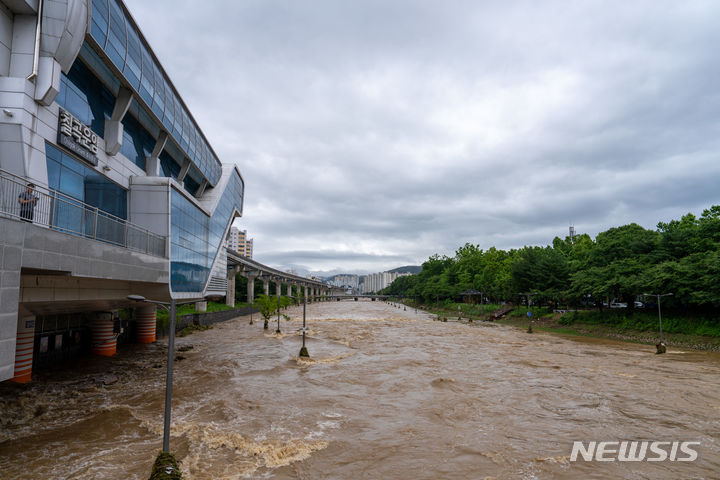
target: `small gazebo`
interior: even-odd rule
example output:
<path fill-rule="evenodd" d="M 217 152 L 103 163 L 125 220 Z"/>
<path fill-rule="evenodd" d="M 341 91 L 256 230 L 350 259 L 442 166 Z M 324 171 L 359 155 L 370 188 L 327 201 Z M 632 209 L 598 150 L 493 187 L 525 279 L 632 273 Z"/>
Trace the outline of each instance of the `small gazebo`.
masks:
<path fill-rule="evenodd" d="M 482 301 L 482 292 L 476 290 L 471 288 L 467 290 L 460 293 L 462 295 L 463 303 L 477 304 Z"/>

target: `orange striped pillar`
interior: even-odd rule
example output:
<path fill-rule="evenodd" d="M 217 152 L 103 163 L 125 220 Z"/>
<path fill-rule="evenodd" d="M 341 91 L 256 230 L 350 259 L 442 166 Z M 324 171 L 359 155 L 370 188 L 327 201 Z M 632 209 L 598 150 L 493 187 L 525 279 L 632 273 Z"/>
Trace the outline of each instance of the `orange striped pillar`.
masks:
<path fill-rule="evenodd" d="M 145 305 L 136 308 L 136 318 L 137 332 L 136 337 L 137 343 L 153 343 L 156 339 L 156 307 L 153 305 Z"/>
<path fill-rule="evenodd" d="M 14 376 L 11 380 L 17 383 L 27 383 L 31 381 L 32 366 L 33 360 L 35 325 L 35 316 L 19 318 L 17 331 L 15 357 Z"/>
<path fill-rule="evenodd" d="M 99 313 L 94 320 L 91 321 L 91 327 L 92 349 L 93 354 L 103 356 L 113 356 L 116 352 L 117 337 L 114 333 L 114 324 L 112 318 L 112 314 L 108 313 Z"/>

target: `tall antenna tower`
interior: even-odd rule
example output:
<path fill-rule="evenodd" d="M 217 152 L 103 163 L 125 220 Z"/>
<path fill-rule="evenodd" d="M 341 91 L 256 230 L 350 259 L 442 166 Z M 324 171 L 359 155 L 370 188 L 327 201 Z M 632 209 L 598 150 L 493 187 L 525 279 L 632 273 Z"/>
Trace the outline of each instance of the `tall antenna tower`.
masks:
<path fill-rule="evenodd" d="M 569 227 L 569 235 L 570 241 L 573 245 L 574 244 L 575 230 L 574 226 L 571 224 Z"/>

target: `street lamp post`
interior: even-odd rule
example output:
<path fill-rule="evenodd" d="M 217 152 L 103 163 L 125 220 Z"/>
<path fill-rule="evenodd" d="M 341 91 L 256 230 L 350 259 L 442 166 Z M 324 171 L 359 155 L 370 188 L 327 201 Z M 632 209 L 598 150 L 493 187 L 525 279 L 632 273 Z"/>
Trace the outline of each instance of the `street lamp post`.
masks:
<path fill-rule="evenodd" d="M 173 297 L 170 302 L 164 302 L 149 300 L 142 296 L 138 295 L 127 295 L 128 299 L 134 301 L 154 304 L 163 308 L 169 312 L 170 324 L 168 343 L 168 354 L 166 380 L 165 403 L 163 433 L 163 452 L 169 452 L 171 412 L 171 405 L 173 381 L 174 353 L 176 318 L 176 307 L 178 304 Z M 178 305 L 192 303 L 196 301 L 182 302 Z"/>
<path fill-rule="evenodd" d="M 667 293 L 663 294 L 642 294 L 648 296 L 655 296 L 657 299 L 658 312 L 659 322 L 660 344 L 664 346 L 662 327 L 661 302 L 661 298 L 667 296 L 673 296 L 673 293 Z M 660 349 L 658 346 L 658 353 L 660 353 Z"/>
<path fill-rule="evenodd" d="M 280 326 L 280 319 L 281 313 L 280 315 L 281 293 L 281 286 L 279 282 L 276 284 L 277 288 L 277 311 L 278 315 L 277 316 L 277 325 L 276 334 L 280 334 L 281 333 Z"/>
<path fill-rule="evenodd" d="M 299 357 L 309 357 L 308 351 L 306 347 L 306 312 L 307 298 L 303 296 L 303 317 L 302 340 L 302 345 L 301 349 L 299 353 Z"/>

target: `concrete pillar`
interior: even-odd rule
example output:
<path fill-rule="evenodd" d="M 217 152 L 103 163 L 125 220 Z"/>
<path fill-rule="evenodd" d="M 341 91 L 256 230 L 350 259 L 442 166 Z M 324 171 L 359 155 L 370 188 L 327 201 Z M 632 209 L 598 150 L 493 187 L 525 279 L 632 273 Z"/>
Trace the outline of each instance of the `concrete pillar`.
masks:
<path fill-rule="evenodd" d="M 208 183 L 207 179 L 204 179 L 198 189 L 195 195 L 197 199 L 198 198 L 202 197 L 203 194 L 207 187 L 209 183 Z"/>
<path fill-rule="evenodd" d="M 305 284 L 304 289 L 304 296 L 307 302 L 310 302 L 310 300 L 308 296 L 308 288 Z"/>
<path fill-rule="evenodd" d="M 121 86 L 116 99 L 113 111 L 110 118 L 105 120 L 105 132 L 104 136 L 106 153 L 111 156 L 117 155 L 122 145 L 123 139 L 123 127 L 122 120 L 127 112 L 132 101 L 132 92 L 128 89 Z"/>
<path fill-rule="evenodd" d="M 162 130 L 159 135 L 155 145 L 153 151 L 150 156 L 146 158 L 146 174 L 149 176 L 159 176 L 160 163 L 159 162 L 159 156 L 162 152 L 165 147 L 166 143 L 168 139 L 168 133 Z"/>
<path fill-rule="evenodd" d="M 180 171 L 178 174 L 177 182 L 184 183 L 184 180 L 191 165 L 191 162 L 189 158 L 185 158 Z"/>
<path fill-rule="evenodd" d="M 233 307 L 235 306 L 235 299 L 236 277 L 236 267 L 228 269 L 228 273 L 226 293 L 226 305 Z"/>
<path fill-rule="evenodd" d="M 282 294 L 282 285 L 280 281 L 279 280 L 274 282 L 276 287 L 276 294 L 279 298 Z"/>
<path fill-rule="evenodd" d="M 111 313 L 104 312 L 95 314 L 95 318 L 91 322 L 91 327 L 92 349 L 93 354 L 103 356 L 113 356 L 116 352 L 116 346 L 117 338 L 114 332 L 114 325 Z"/>
<path fill-rule="evenodd" d="M 292 297 L 292 286 L 289 282 L 286 286 L 286 288 L 287 296 Z"/>
<path fill-rule="evenodd" d="M 136 339 L 137 343 L 153 343 L 156 339 L 156 307 L 153 305 L 143 305 L 135 308 L 137 330 Z"/>
<path fill-rule="evenodd" d="M 265 295 L 268 296 L 269 296 L 269 282 L 270 284 L 269 278 L 263 278 L 264 290 Z"/>
<path fill-rule="evenodd" d="M 15 351 L 15 355 L 14 376 L 11 380 L 17 383 L 26 383 L 31 381 L 32 366 L 34 346 L 35 316 L 25 316 L 23 317 L 18 317 L 16 346 Z"/>
<path fill-rule="evenodd" d="M 51 57 L 47 57 L 41 56 L 38 61 L 38 76 L 35 80 L 35 86 L 34 99 L 43 106 L 50 106 L 59 92 L 61 77 L 61 66 L 58 61 Z"/>
<path fill-rule="evenodd" d="M 198 301 L 200 302 L 195 302 L 195 309 L 200 312 L 206 312 L 207 310 L 207 301 Z"/>
<path fill-rule="evenodd" d="M 254 302 L 254 287 L 255 281 L 257 277 L 252 275 L 248 275 L 247 277 L 248 281 L 247 288 L 247 293 L 248 303 L 252 305 Z"/>

